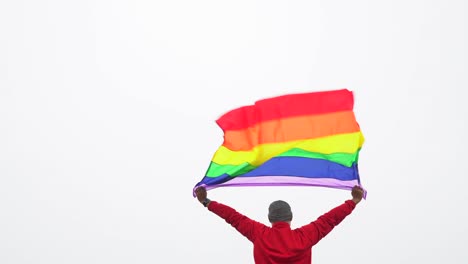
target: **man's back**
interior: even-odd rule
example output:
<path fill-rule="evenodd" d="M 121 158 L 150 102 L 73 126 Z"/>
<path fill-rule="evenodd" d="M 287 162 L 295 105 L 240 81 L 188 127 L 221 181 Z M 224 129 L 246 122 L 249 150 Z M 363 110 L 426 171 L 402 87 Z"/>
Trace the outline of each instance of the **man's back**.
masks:
<path fill-rule="evenodd" d="M 278 222 L 273 224 L 273 228 L 265 228 L 264 233 L 257 238 L 254 243 L 254 258 L 257 264 L 268 263 L 295 263 L 300 264 L 304 263 L 311 264 L 311 241 L 299 229 L 291 230 L 289 223 L 283 222 Z"/>

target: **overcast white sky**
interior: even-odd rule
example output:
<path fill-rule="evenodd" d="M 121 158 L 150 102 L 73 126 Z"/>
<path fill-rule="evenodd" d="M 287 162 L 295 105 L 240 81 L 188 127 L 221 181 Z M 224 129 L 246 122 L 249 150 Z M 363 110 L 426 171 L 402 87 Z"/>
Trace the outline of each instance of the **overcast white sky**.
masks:
<path fill-rule="evenodd" d="M 313 263 L 468 263 L 467 164 L 468 35 L 468 1 L 358 1 L 221 1 L 143 0 L 35 1 L 5 0 L 0 2 L 0 264 L 163 263 L 253 263 L 251 244 L 222 220 L 199 205 L 191 195 L 192 187 L 202 178 L 214 152 L 222 142 L 222 132 L 214 122 L 222 113 L 263 98 L 290 93 L 347 88 L 355 92 L 355 112 L 366 139 L 360 160 L 361 177 L 369 195 L 347 219 L 313 249 Z M 251 187 L 247 188 L 219 188 L 209 192 L 209 197 L 229 205 L 254 219 L 267 224 L 267 207 L 272 200 L 282 199 L 290 203 L 294 213 L 293 228 L 306 224 L 350 197 L 349 191 L 309 187 Z"/>

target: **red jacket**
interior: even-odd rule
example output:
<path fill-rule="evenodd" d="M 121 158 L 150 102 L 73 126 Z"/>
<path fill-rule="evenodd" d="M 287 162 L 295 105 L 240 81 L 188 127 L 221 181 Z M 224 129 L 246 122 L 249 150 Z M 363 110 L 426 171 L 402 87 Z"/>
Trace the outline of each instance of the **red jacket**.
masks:
<path fill-rule="evenodd" d="M 317 220 L 299 228 L 292 230 L 287 222 L 276 222 L 270 227 L 250 219 L 236 211 L 232 208 L 223 204 L 213 201 L 209 203 L 208 209 L 219 216 L 224 219 L 235 228 L 244 236 L 252 242 L 254 246 L 254 259 L 256 264 L 280 264 L 282 263 L 293 264 L 311 263 L 311 248 L 324 237 L 348 215 L 352 212 L 356 205 L 351 199 L 318 218 Z"/>

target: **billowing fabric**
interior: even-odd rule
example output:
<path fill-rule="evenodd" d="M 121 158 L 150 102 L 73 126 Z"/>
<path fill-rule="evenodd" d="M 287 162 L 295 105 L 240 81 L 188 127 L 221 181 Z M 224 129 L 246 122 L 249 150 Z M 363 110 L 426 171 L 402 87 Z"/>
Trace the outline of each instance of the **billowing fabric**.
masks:
<path fill-rule="evenodd" d="M 359 152 L 364 142 L 364 138 L 353 112 L 354 100 L 353 93 L 346 89 L 298 94 L 291 94 L 257 101 L 254 105 L 244 106 L 226 113 L 218 119 L 217 123 L 224 132 L 224 142 L 215 153 L 203 179 L 195 185 L 194 190 L 199 186 L 204 186 L 208 190 L 219 187 L 232 186 L 318 186 L 345 189 L 349 190 L 356 185 L 361 185 L 358 169 L 358 162 Z"/>

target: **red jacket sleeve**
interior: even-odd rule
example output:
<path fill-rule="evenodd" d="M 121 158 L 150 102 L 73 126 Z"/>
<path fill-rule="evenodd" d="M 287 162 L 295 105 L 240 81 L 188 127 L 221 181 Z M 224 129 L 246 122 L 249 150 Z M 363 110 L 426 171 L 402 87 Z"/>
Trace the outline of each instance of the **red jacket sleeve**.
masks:
<path fill-rule="evenodd" d="M 223 204 L 213 201 L 211 201 L 208 206 L 209 210 L 225 220 L 228 223 L 232 226 L 244 236 L 251 241 L 254 242 L 259 233 L 261 233 L 266 226 L 247 217 L 239 213 L 232 208 Z"/>
<path fill-rule="evenodd" d="M 321 216 L 315 221 L 311 223 L 300 228 L 299 229 L 305 236 L 309 238 L 312 246 L 318 242 L 324 237 L 347 216 L 353 211 L 356 205 L 352 200 L 347 200 L 341 205 L 333 209 Z"/>

